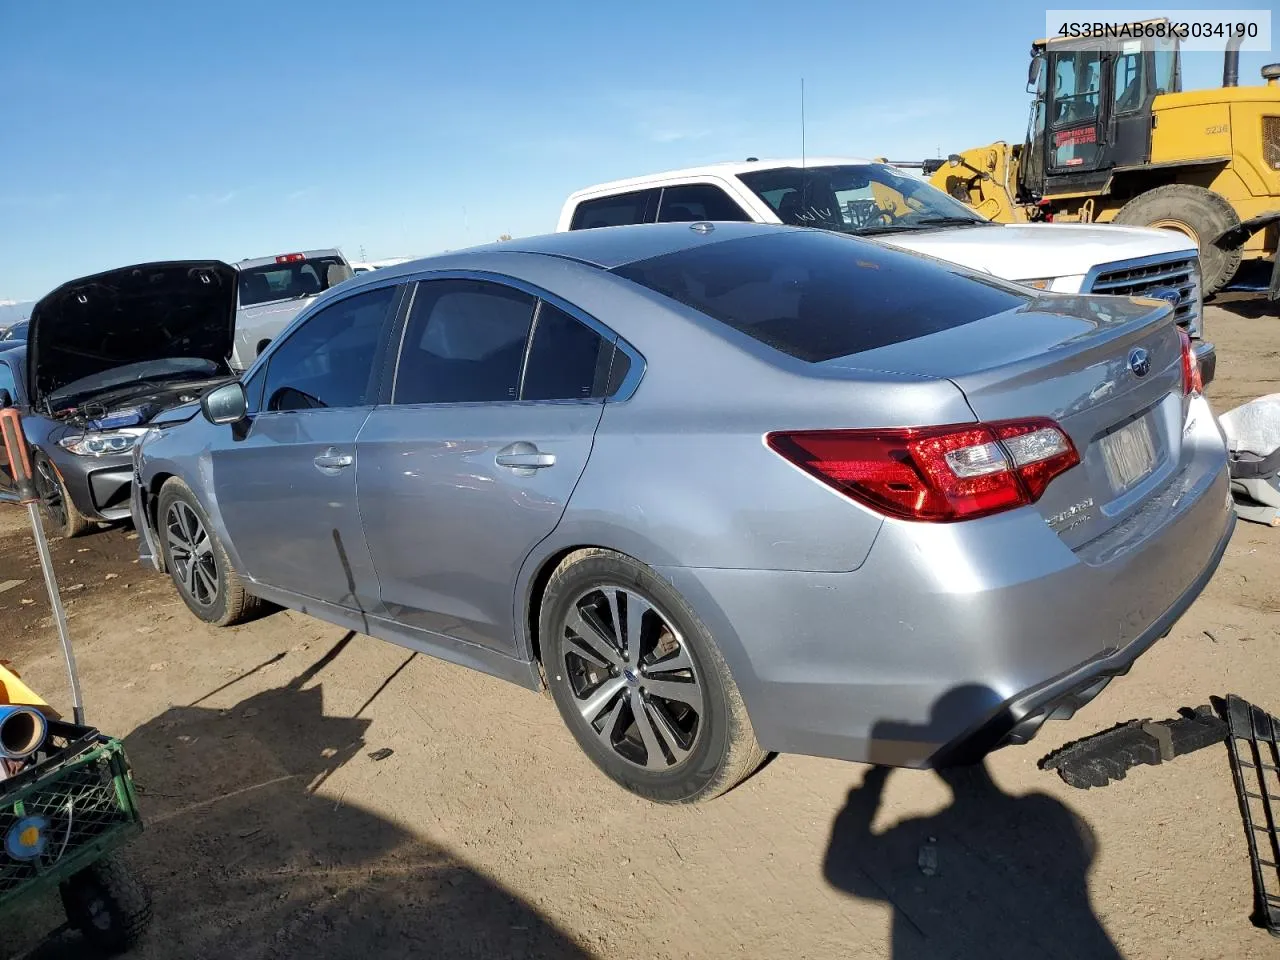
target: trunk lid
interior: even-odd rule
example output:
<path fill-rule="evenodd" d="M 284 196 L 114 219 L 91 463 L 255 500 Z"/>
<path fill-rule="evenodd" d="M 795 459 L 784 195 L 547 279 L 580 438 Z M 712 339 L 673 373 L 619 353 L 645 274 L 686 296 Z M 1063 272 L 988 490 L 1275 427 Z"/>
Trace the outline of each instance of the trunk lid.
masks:
<path fill-rule="evenodd" d="M 828 362 L 833 367 L 906 373 L 951 380 L 962 391 L 979 421 L 1049 417 L 1059 424 L 1075 445 L 1082 462 L 1053 481 L 1035 506 L 1069 546 L 1074 547 L 1095 538 L 1121 522 L 1164 484 L 1180 463 L 1184 408 L 1180 340 L 1170 304 L 1158 301 L 1096 296 L 1050 295 L 1035 298 L 1028 305 L 935 334 Z"/>
<path fill-rule="evenodd" d="M 28 332 L 27 379 L 32 407 L 41 408 L 48 396 L 80 381 L 91 382 L 116 369 L 167 360 L 208 361 L 226 373 L 233 342 L 236 314 L 236 270 L 222 261 L 171 261 L 133 265 L 70 281 L 43 297 L 31 311 Z"/>

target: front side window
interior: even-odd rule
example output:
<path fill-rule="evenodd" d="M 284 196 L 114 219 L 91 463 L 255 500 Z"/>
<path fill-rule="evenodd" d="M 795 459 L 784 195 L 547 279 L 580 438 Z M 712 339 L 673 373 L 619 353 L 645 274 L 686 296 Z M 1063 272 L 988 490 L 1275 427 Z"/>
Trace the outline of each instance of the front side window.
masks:
<path fill-rule="evenodd" d="M 269 357 L 263 392 L 265 410 L 274 411 L 336 407 L 358 407 L 372 402 L 370 387 L 374 365 L 382 343 L 384 331 L 398 288 L 390 286 L 351 296 L 322 309 L 302 323 Z"/>
<path fill-rule="evenodd" d="M 845 164 L 828 166 L 775 168 L 738 174 L 738 178 L 770 207 L 782 222 L 791 225 L 816 227 L 859 235 L 933 228 L 944 225 L 982 225 L 988 222 L 962 203 L 922 180 L 899 174 L 884 164 Z"/>
<path fill-rule="evenodd" d="M 664 188 L 657 222 L 728 221 L 749 221 L 750 217 L 741 208 L 723 189 L 711 184 L 687 184 Z"/>
<path fill-rule="evenodd" d="M 1145 100 L 1145 87 L 1143 67 L 1144 61 L 1143 55 L 1139 52 L 1118 55 L 1114 67 L 1113 100 L 1116 113 L 1129 113 L 1141 109 Z"/>
<path fill-rule="evenodd" d="M 1176 38 L 1168 37 L 1154 40 L 1154 60 L 1155 94 L 1165 94 L 1179 92 L 1181 88 L 1181 81 L 1178 68 L 1178 42 Z"/>
<path fill-rule="evenodd" d="M 1101 74 L 1100 52 L 1096 50 L 1077 50 L 1060 53 L 1055 59 L 1052 122 L 1055 127 L 1095 121 L 1098 117 Z"/>
<path fill-rule="evenodd" d="M 288 299 L 297 299 L 317 295 L 330 287 L 330 267 L 343 265 L 342 260 L 335 256 L 329 256 L 241 269 L 239 280 L 239 305 L 243 307 Z"/>
<path fill-rule="evenodd" d="M 653 222 L 654 208 L 657 202 L 659 192 L 655 188 L 612 195 L 598 199 L 583 201 L 577 207 L 573 215 L 570 229 L 575 230 Z"/>
<path fill-rule="evenodd" d="M 404 404 L 511 401 L 519 399 L 519 381 L 536 300 L 529 294 L 490 282 L 466 280 L 440 280 L 419 282 L 406 326 L 395 379 L 393 403 Z"/>

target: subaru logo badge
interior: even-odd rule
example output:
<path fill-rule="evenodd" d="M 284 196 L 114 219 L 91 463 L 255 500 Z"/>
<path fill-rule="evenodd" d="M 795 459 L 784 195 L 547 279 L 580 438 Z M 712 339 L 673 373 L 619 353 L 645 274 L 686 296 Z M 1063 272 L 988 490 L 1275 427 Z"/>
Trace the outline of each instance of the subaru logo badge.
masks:
<path fill-rule="evenodd" d="M 1129 367 L 1137 377 L 1143 377 L 1150 371 L 1151 364 L 1148 352 L 1142 348 L 1135 348 L 1130 353 L 1128 359 Z"/>
<path fill-rule="evenodd" d="M 1182 297 L 1180 292 L 1176 289 L 1169 287 L 1156 287 L 1141 295 L 1153 299 L 1163 300 L 1171 304 L 1172 306 L 1177 307 L 1181 301 Z"/>

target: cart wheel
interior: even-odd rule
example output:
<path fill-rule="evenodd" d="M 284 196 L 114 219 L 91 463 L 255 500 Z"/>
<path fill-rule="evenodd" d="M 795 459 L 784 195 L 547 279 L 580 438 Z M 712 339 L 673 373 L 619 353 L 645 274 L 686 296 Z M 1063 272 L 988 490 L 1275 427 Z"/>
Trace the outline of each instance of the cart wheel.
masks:
<path fill-rule="evenodd" d="M 74 875 L 59 887 L 69 924 L 79 931 L 86 940 L 103 952 L 110 954 L 122 952 L 137 942 L 151 920 L 152 908 L 149 893 L 140 881 L 134 877 L 119 859 L 109 856 Z"/>

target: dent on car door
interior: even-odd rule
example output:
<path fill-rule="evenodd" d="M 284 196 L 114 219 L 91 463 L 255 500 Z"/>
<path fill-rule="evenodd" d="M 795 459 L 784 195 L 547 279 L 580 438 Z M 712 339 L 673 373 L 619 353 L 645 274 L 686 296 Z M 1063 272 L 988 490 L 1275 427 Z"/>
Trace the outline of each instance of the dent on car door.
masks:
<path fill-rule="evenodd" d="M 372 412 L 360 434 L 358 483 L 362 516 L 387 615 L 407 626 L 513 654 L 512 596 L 518 569 L 534 546 L 553 531 L 587 462 L 608 380 L 614 337 L 525 292 L 490 282 L 457 279 L 419 282 L 402 339 L 391 403 Z"/>
<path fill-rule="evenodd" d="M 216 497 L 225 527 L 249 577 L 302 598 L 313 598 L 365 613 L 378 611 L 376 579 L 364 537 L 356 497 L 356 437 L 373 406 L 389 327 L 400 289 L 390 285 L 344 298 L 317 312 L 280 344 L 251 384 L 250 399 L 256 408 L 246 423 L 229 426 L 211 451 Z"/>

